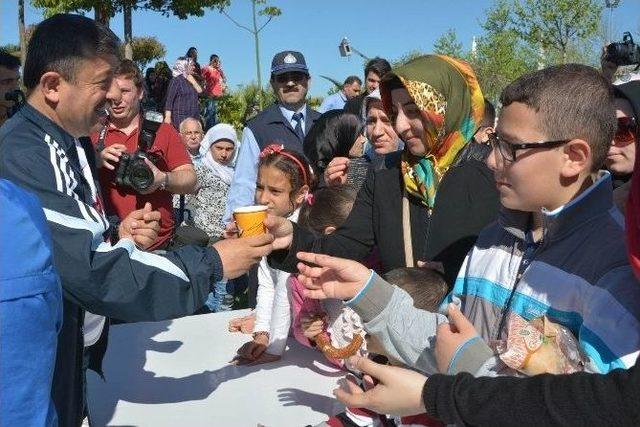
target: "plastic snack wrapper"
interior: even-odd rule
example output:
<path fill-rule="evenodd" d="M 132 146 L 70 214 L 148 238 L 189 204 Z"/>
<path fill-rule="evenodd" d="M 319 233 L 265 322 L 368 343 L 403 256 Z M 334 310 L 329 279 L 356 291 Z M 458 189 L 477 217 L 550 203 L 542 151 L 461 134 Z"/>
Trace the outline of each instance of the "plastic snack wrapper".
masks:
<path fill-rule="evenodd" d="M 494 342 L 493 347 L 501 360 L 509 367 L 523 374 L 530 376 L 546 373 L 557 374 L 567 374 L 584 370 L 586 358 L 580 351 L 578 342 L 572 333 L 565 327 L 551 321 L 546 316 L 535 318 L 529 321 L 516 314 L 511 313 L 508 319 L 508 334 L 507 339 Z"/>

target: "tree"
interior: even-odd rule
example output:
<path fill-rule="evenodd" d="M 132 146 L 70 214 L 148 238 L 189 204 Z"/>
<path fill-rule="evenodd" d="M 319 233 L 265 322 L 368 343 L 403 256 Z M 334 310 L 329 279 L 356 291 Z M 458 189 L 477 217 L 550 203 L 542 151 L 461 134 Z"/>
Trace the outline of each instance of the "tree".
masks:
<path fill-rule="evenodd" d="M 132 25 L 132 11 L 140 9 L 159 12 L 166 16 L 174 15 L 181 19 L 186 19 L 191 16 L 203 16 L 206 9 L 221 8 L 229 4 L 231 0 L 111 0 L 32 0 L 32 4 L 36 7 L 44 9 L 46 17 L 57 13 L 80 12 L 94 10 L 96 21 L 108 26 L 110 19 L 117 13 L 122 12 L 124 21 L 125 56 L 132 60 L 132 40 L 133 36 Z"/>
<path fill-rule="evenodd" d="M 16 44 L 11 43 L 0 46 L 0 50 L 15 56 L 20 56 L 20 46 Z"/>
<path fill-rule="evenodd" d="M 143 73 L 148 64 L 155 60 L 158 60 L 162 58 L 166 55 L 166 50 L 164 45 L 155 37 L 133 37 L 131 45 L 132 49 L 132 59 Z"/>
<path fill-rule="evenodd" d="M 419 57 L 425 55 L 425 53 L 419 50 L 411 50 L 395 60 L 392 61 L 392 67 L 394 68 L 407 63 L 414 59 Z"/>
<path fill-rule="evenodd" d="M 486 20 L 480 24 L 484 31 L 483 35 L 478 38 L 475 51 L 471 53 L 469 59 L 476 73 L 485 98 L 497 105 L 502 91 L 508 84 L 523 74 L 536 68 L 538 56 L 537 52 L 527 43 L 521 40 L 515 30 L 511 27 L 512 11 L 508 0 L 498 0 L 486 13 Z"/>
<path fill-rule="evenodd" d="M 456 31 L 450 28 L 434 42 L 434 51 L 435 53 L 449 56 L 457 58 L 464 58 L 463 47 L 462 43 L 458 41 Z"/>
<path fill-rule="evenodd" d="M 580 44 L 591 39 L 596 36 L 600 24 L 603 7 L 598 0 L 521 0 L 514 2 L 513 29 L 523 40 L 542 49 L 546 55 L 558 55 L 551 61 L 567 63 L 572 48 L 578 48 Z"/>
<path fill-rule="evenodd" d="M 220 8 L 221 13 L 234 23 L 238 27 L 247 31 L 252 34 L 254 39 L 255 55 L 256 68 L 257 86 L 261 88 L 262 86 L 260 59 L 260 52 L 259 33 L 270 23 L 273 18 L 281 15 L 282 11 L 276 7 L 266 5 L 266 0 L 250 0 L 252 5 L 252 22 L 251 26 L 243 25 L 228 14 L 224 7 Z M 260 24 L 258 22 L 258 16 L 266 17 L 266 20 Z M 262 98 L 260 101 L 260 106 L 264 105 Z M 264 6 L 262 9 L 258 10 L 258 7 Z"/>

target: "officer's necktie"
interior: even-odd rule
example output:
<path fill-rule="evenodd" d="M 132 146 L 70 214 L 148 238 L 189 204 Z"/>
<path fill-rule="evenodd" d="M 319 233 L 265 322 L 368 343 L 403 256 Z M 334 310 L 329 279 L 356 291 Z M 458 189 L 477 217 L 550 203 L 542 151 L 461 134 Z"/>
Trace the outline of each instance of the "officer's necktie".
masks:
<path fill-rule="evenodd" d="M 292 119 L 296 122 L 296 125 L 294 129 L 296 134 L 302 142 L 304 139 L 304 131 L 302 125 L 303 114 L 300 112 L 298 112 L 293 115 Z"/>

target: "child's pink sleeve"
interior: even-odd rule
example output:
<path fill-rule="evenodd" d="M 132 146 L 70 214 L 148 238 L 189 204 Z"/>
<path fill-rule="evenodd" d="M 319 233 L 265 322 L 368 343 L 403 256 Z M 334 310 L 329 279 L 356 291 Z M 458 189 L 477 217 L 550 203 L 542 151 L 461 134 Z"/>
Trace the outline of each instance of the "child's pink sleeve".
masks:
<path fill-rule="evenodd" d="M 294 337 L 301 344 L 308 347 L 313 347 L 312 343 L 304 335 L 301 324 L 302 317 L 307 317 L 322 311 L 322 308 L 317 300 L 309 299 L 304 297 L 303 292 L 304 286 L 298 281 L 297 276 L 291 275 L 289 279 L 289 286 L 291 298 L 292 321 Z"/>

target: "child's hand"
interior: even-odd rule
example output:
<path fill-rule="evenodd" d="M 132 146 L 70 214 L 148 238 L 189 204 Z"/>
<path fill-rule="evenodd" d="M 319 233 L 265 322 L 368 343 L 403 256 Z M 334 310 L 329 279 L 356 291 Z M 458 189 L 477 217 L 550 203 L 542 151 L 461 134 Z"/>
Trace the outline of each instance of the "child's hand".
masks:
<path fill-rule="evenodd" d="M 451 361 L 457 351 L 464 343 L 479 335 L 471 322 L 466 318 L 455 304 L 450 303 L 448 306 L 448 315 L 450 323 L 446 324 L 442 324 L 438 326 L 436 335 L 435 352 L 438 368 L 441 373 L 447 373 Z"/>
<path fill-rule="evenodd" d="M 317 316 L 312 316 L 310 317 L 303 317 L 301 320 L 301 326 L 303 330 L 303 334 L 307 339 L 312 340 L 319 334 L 323 332 L 325 323 L 324 319 Z"/>
<path fill-rule="evenodd" d="M 319 266 L 313 267 L 299 262 L 297 266 L 300 273 L 298 278 L 305 288 L 304 296 L 313 299 L 325 299 L 329 298 L 347 300 L 355 297 L 369 279 L 371 271 L 361 264 L 355 261 L 313 253 L 299 252 L 296 256 L 303 262 Z"/>
<path fill-rule="evenodd" d="M 252 313 L 247 316 L 232 319 L 228 324 L 228 328 L 230 332 L 238 332 L 238 331 L 243 333 L 248 334 L 252 333 L 255 322 L 255 313 Z"/>
<path fill-rule="evenodd" d="M 237 352 L 238 356 L 242 358 L 247 359 L 251 361 L 255 361 L 265 352 L 269 342 L 269 337 L 266 335 L 256 335 L 253 340 L 244 344 Z"/>

